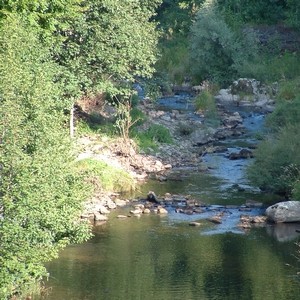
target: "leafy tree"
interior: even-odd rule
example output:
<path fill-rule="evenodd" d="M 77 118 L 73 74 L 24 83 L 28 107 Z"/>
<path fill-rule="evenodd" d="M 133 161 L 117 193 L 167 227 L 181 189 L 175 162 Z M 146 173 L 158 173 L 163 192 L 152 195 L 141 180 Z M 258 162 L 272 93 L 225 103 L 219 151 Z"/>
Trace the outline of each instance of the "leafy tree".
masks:
<path fill-rule="evenodd" d="M 286 0 L 287 4 L 286 17 L 287 15 L 287 23 L 292 26 L 299 30 L 300 30 L 300 2 L 296 0 Z"/>
<path fill-rule="evenodd" d="M 254 48 L 248 43 L 248 47 L 244 47 L 247 43 L 246 39 L 240 40 L 236 34 L 231 30 L 218 10 L 215 1 L 211 0 L 207 0 L 201 7 L 197 15 L 194 23 L 191 29 L 190 53 L 191 67 L 193 74 L 200 80 L 210 79 L 219 82 L 228 82 L 238 75 L 238 69 L 244 61 L 250 58 L 253 53 Z"/>
<path fill-rule="evenodd" d="M 151 22 L 155 7 L 159 1 L 149 1 L 145 2 L 138 0 L 129 1 L 125 2 L 120 0 L 97 0 L 95 1 L 90 1 L 81 17 L 74 20 L 66 33 L 67 39 L 63 45 L 59 57 L 59 63 L 67 69 L 76 81 L 81 91 L 88 93 L 92 91 L 96 91 L 107 92 L 113 94 L 118 94 L 124 92 L 124 88 L 128 82 L 133 82 L 137 76 L 146 77 L 151 76 L 154 70 L 153 66 L 157 57 L 156 49 L 158 37 L 156 29 L 156 23 Z"/>
<path fill-rule="evenodd" d="M 276 23 L 280 20 L 284 20 L 284 11 L 286 4 L 286 0 L 231 0 L 217 0 L 217 4 L 227 17 L 240 18 L 244 24 L 247 23 Z"/>
<path fill-rule="evenodd" d="M 0 124 L 0 228 L 0 298 L 5 299 L 10 296 L 19 294 L 47 273 L 43 265 L 47 261 L 57 256 L 58 250 L 69 243 L 82 241 L 89 237 L 89 225 L 78 220 L 81 204 L 87 190 L 77 176 L 73 175 L 71 145 L 66 137 L 64 125 L 65 118 L 62 113 L 65 103 L 61 100 L 61 86 L 53 81 L 59 68 L 52 62 L 50 52 L 39 41 L 37 31 L 15 13 L 2 20 L 0 28 L 0 75 L 1 79 L 0 86 L 1 117 Z"/>

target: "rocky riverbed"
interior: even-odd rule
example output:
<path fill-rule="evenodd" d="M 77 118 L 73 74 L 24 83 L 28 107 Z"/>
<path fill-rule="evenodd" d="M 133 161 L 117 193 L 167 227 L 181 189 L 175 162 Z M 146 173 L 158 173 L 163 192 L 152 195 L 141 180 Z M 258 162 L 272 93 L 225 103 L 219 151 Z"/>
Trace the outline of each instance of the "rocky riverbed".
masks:
<path fill-rule="evenodd" d="M 217 142 L 244 136 L 254 124 L 245 122 L 248 116 L 255 113 L 262 117 L 267 113 L 271 112 L 274 102 L 272 98 L 276 92 L 276 84 L 272 87 L 265 87 L 255 80 L 239 79 L 227 89 L 220 90 L 216 97 L 219 119 L 218 124 L 210 125 L 203 114 L 194 111 L 192 103 L 194 97 L 177 87 L 175 95 L 162 98 L 155 104 L 147 99 L 142 99 L 138 108 L 148 116 L 148 121 L 142 125 L 144 130 L 152 124 L 159 124 L 168 128 L 175 142 L 170 145 L 161 145 L 157 151 L 153 151 L 148 154 L 138 153 L 133 142 L 127 147 L 125 156 L 122 141 L 116 140 L 112 143 L 106 140 L 101 140 L 97 138 L 83 137 L 77 140 L 82 150 L 77 160 L 89 158 L 102 160 L 109 164 L 122 168 L 129 173 L 138 181 L 145 180 L 150 177 L 155 178 L 160 181 L 164 181 L 175 176 L 180 180 L 180 169 L 196 170 L 200 172 L 211 172 L 208 162 L 204 157 L 209 153 L 221 153 L 229 160 L 245 160 L 253 157 L 252 149 L 248 147 L 235 148 L 238 151 L 228 151 L 228 147 L 221 145 Z M 255 202 L 255 208 L 246 203 L 242 206 L 230 207 L 223 206 L 217 207 L 197 202 L 179 195 L 180 201 L 176 200 L 176 195 L 169 194 L 155 203 L 148 201 L 147 195 L 132 207 L 125 217 L 147 213 L 166 213 L 173 212 L 200 217 L 215 223 L 221 223 L 231 218 L 239 221 L 234 223 L 241 228 L 246 229 L 252 224 L 265 223 L 265 217 L 256 217 L 261 211 L 257 208 L 262 205 Z M 129 207 L 131 203 L 117 194 L 99 193 L 87 202 L 81 218 L 90 218 L 96 221 L 107 221 L 111 210 L 121 206 Z M 194 94 L 200 92 L 202 87 L 191 87 L 190 92 Z M 192 224 L 198 224 L 194 220 Z"/>

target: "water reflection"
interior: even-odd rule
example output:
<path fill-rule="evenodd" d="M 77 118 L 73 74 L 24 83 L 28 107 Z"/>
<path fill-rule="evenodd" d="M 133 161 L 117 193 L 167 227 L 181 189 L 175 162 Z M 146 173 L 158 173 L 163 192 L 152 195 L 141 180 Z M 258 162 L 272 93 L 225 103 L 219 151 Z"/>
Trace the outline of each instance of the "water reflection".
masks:
<path fill-rule="evenodd" d="M 62 252 L 59 259 L 54 261 L 47 266 L 52 276 L 46 285 L 53 287 L 53 292 L 49 295 L 48 300 L 59 299 L 89 300 L 110 299 L 143 299 L 148 300 L 165 299 L 265 299 L 298 299 L 300 290 L 300 284 L 290 279 L 289 275 L 295 274 L 295 270 L 287 269 L 286 263 L 295 264 L 295 259 L 291 254 L 296 251 L 295 243 L 276 243 L 273 237 L 269 236 L 264 228 L 251 230 L 247 235 L 238 235 L 231 233 L 208 235 L 202 235 L 205 227 L 190 227 L 184 222 L 175 222 L 168 216 L 163 218 L 153 215 L 138 218 L 129 218 L 125 220 L 120 220 L 113 218 L 106 225 L 95 228 L 95 237 L 85 244 L 69 247 Z"/>
<path fill-rule="evenodd" d="M 278 241 L 280 242 L 284 242 L 291 241 L 299 239 L 300 235 L 300 233 L 295 230 L 300 230 L 300 223 L 278 223 L 280 224 L 269 225 L 266 229 L 268 234 L 273 237 Z"/>

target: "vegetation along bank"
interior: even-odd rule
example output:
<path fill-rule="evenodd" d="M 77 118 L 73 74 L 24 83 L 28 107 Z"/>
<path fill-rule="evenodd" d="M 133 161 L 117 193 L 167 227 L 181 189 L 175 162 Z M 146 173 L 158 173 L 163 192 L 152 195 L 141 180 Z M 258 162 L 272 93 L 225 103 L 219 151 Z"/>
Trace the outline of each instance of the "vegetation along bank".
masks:
<path fill-rule="evenodd" d="M 180 147 L 189 147 L 186 139 L 194 123 L 187 122 L 179 112 L 174 111 L 172 117 L 154 109 L 153 101 L 160 95 L 171 95 L 179 87 L 189 89 L 194 86 L 196 111 L 210 121 L 210 138 L 214 138 L 220 123 L 235 124 L 238 131 L 239 116 L 235 115 L 220 118 L 214 96 L 240 78 L 252 78 L 269 87 L 276 107 L 267 119 L 268 130 L 255 152 L 255 162 L 249 170 L 249 176 L 255 185 L 266 191 L 274 192 L 295 200 L 300 200 L 300 157 L 298 153 L 300 137 L 300 74 L 299 53 L 300 5 L 298 0 L 258 1 L 254 7 L 250 1 L 212 0 L 169 1 L 165 0 L 141 1 L 99 0 L 91 1 L 69 0 L 57 0 L 39 2 L 23 1 L 0 3 L 0 102 L 0 299 L 25 298 L 47 273 L 44 263 L 58 256 L 58 251 L 69 244 L 86 241 L 91 235 L 90 223 L 78 219 L 82 212 L 84 202 L 106 191 L 119 192 L 125 188 L 134 188 L 134 181 L 143 179 L 149 174 L 166 171 L 176 164 L 200 164 L 199 153 L 192 150 L 188 159 L 180 156 Z M 231 91 L 238 97 L 237 106 L 251 94 L 249 90 Z M 134 85 L 138 81 L 147 100 L 139 104 Z M 169 147 L 161 159 L 156 156 L 162 143 Z M 179 140 L 172 140 L 172 131 L 181 132 Z M 200 144 L 201 131 L 197 137 Z M 151 122 L 159 119 L 159 123 Z"/>

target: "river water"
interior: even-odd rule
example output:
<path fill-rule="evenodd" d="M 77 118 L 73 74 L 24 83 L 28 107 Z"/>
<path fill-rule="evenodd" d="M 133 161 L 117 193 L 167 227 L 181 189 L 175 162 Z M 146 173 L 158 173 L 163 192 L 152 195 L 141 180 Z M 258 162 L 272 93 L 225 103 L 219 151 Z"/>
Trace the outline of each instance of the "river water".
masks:
<path fill-rule="evenodd" d="M 70 246 L 61 252 L 59 258 L 46 265 L 51 276 L 46 283 L 46 297 L 35 296 L 34 299 L 63 300 L 126 300 L 176 300 L 213 299 L 217 300 L 254 299 L 261 300 L 276 299 L 300 299 L 300 276 L 296 275 L 300 270 L 296 242 L 300 239 L 296 229 L 300 228 L 300 224 L 267 225 L 266 227 L 255 227 L 245 231 L 237 227 L 239 216 L 229 210 L 229 215 L 224 223 L 219 225 L 208 222 L 203 214 L 188 215 L 176 213 L 173 207 L 168 207 L 169 214 L 164 216 L 152 214 L 118 220 L 117 215 L 128 213 L 129 208 L 118 209 L 112 212 L 108 222 L 96 225 L 94 229 L 94 237 L 86 243 Z M 275 200 L 274 196 L 262 194 L 248 183 L 245 177 L 245 168 L 250 160 L 228 160 L 223 152 L 204 156 L 204 161 L 210 168 L 210 172 L 201 172 L 186 170 L 177 170 L 184 180 L 163 182 L 151 181 L 141 187 L 136 196 L 145 196 L 150 189 L 160 195 L 167 192 L 188 195 L 217 207 L 231 204 L 240 205 L 249 199 L 267 202 Z M 263 121 L 263 116 L 258 114 L 250 114 L 245 119 L 244 125 L 248 128 L 247 134 L 241 138 L 223 142 L 228 148 L 228 152 L 240 150 L 240 145 L 250 145 L 253 141 L 253 134 Z M 189 221 L 198 221 L 202 225 L 195 227 L 189 226 Z M 261 213 L 254 209 L 251 213 Z M 235 189 L 236 183 L 241 188 Z"/>

